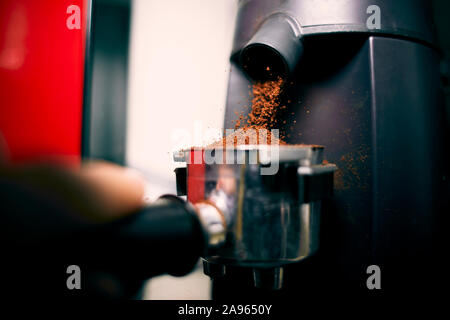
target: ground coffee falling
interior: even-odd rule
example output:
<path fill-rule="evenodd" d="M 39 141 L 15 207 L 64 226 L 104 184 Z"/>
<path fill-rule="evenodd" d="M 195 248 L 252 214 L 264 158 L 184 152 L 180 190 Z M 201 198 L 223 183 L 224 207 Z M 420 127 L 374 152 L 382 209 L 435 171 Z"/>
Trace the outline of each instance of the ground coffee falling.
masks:
<path fill-rule="evenodd" d="M 286 143 L 274 135 L 270 130 L 276 125 L 277 121 L 276 116 L 279 109 L 285 109 L 284 105 L 280 107 L 279 96 L 282 90 L 283 80 L 279 78 L 276 80 L 271 80 L 263 82 L 257 82 L 253 84 L 251 92 L 253 96 L 250 112 L 247 116 L 240 114 L 235 122 L 235 131 L 222 139 L 207 146 L 207 148 L 222 148 L 220 147 L 254 144 L 278 144 L 282 145 Z"/>
<path fill-rule="evenodd" d="M 264 82 L 257 82 L 252 87 L 253 98 L 250 112 L 248 115 L 246 123 L 243 127 L 257 127 L 268 130 L 272 129 L 277 122 L 276 115 L 279 108 L 279 96 L 282 90 L 283 80 L 279 77 L 278 79 Z M 244 119 L 243 117 L 239 122 L 239 123 Z M 238 125 L 237 121 L 235 125 Z"/>

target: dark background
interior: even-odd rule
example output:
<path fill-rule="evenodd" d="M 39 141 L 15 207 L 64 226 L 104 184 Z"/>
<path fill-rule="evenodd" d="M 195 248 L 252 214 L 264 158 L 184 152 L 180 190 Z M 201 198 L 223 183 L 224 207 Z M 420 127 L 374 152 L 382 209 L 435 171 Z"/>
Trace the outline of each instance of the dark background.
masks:
<path fill-rule="evenodd" d="M 434 17 L 436 28 L 437 38 L 438 44 L 444 58 L 442 62 L 441 68 L 443 80 L 447 114 L 447 124 L 450 124 L 450 2 L 446 0 L 433 0 L 433 9 Z"/>

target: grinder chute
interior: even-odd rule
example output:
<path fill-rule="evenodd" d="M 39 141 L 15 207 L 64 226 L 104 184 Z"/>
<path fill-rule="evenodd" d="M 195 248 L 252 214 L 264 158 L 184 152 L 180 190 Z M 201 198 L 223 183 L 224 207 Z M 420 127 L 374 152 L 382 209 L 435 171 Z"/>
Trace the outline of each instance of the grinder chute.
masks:
<path fill-rule="evenodd" d="M 250 77 L 255 80 L 262 80 L 279 77 L 285 78 L 292 74 L 296 67 L 303 53 L 303 47 L 299 25 L 294 18 L 286 14 L 280 13 L 276 13 L 267 18 L 242 50 L 240 56 L 240 62 L 243 68 Z"/>

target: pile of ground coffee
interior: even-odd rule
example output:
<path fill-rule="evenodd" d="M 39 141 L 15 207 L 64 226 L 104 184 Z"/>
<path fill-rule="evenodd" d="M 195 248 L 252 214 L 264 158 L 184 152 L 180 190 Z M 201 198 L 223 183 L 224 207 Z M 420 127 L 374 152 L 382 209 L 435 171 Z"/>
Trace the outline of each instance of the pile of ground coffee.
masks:
<path fill-rule="evenodd" d="M 275 136 L 273 132 L 265 128 L 258 126 L 253 126 L 249 127 L 240 128 L 236 130 L 222 139 L 211 144 L 206 147 L 211 149 L 231 147 L 235 147 L 239 145 L 257 145 L 261 144 L 266 145 L 285 145 L 286 143 Z"/>

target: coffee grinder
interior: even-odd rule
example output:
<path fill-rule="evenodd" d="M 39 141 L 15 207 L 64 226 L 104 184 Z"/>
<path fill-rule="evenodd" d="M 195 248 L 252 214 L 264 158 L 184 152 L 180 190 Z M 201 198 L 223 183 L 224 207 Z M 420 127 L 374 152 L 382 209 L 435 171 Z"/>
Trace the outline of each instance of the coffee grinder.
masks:
<path fill-rule="evenodd" d="M 233 128 L 236 114 L 247 113 L 252 100 L 248 93 L 253 82 L 278 77 L 286 79 L 281 102 L 287 107 L 282 114 L 279 129 L 283 131 L 289 144 L 305 143 L 323 145 L 325 149 L 285 147 L 280 149 L 280 174 L 270 178 L 254 174 L 262 163 L 254 167 L 243 164 L 229 169 L 228 174 L 242 200 L 233 202 L 233 217 L 227 218 L 214 211 L 227 211 L 227 202 L 216 189 L 219 170 L 200 164 L 187 165 L 187 184 L 184 180 L 185 169 L 178 169 L 178 184 L 197 205 L 217 228 L 217 245 L 227 243 L 205 259 L 205 272 L 213 278 L 214 297 L 243 296 L 274 293 L 279 294 L 331 290 L 356 289 L 367 290 L 368 266 L 375 265 L 381 269 L 384 289 L 420 288 L 433 282 L 426 274 L 435 263 L 436 225 L 440 215 L 445 210 L 442 199 L 444 168 L 442 161 L 443 107 L 440 95 L 439 56 L 435 46 L 429 1 L 344 0 L 241 0 L 239 4 L 235 35 L 230 59 L 231 65 L 224 128 Z M 233 151 L 244 159 L 261 149 L 254 146 Z M 188 181 L 196 177 L 203 179 L 200 185 Z M 193 153 L 174 156 L 183 161 Z M 302 172 L 314 177 L 306 182 Z M 329 197 L 334 177 L 334 197 Z M 323 159 L 336 165 L 322 165 Z M 241 189 L 244 180 L 249 189 Z M 304 196 L 314 198 L 306 203 Z"/>

